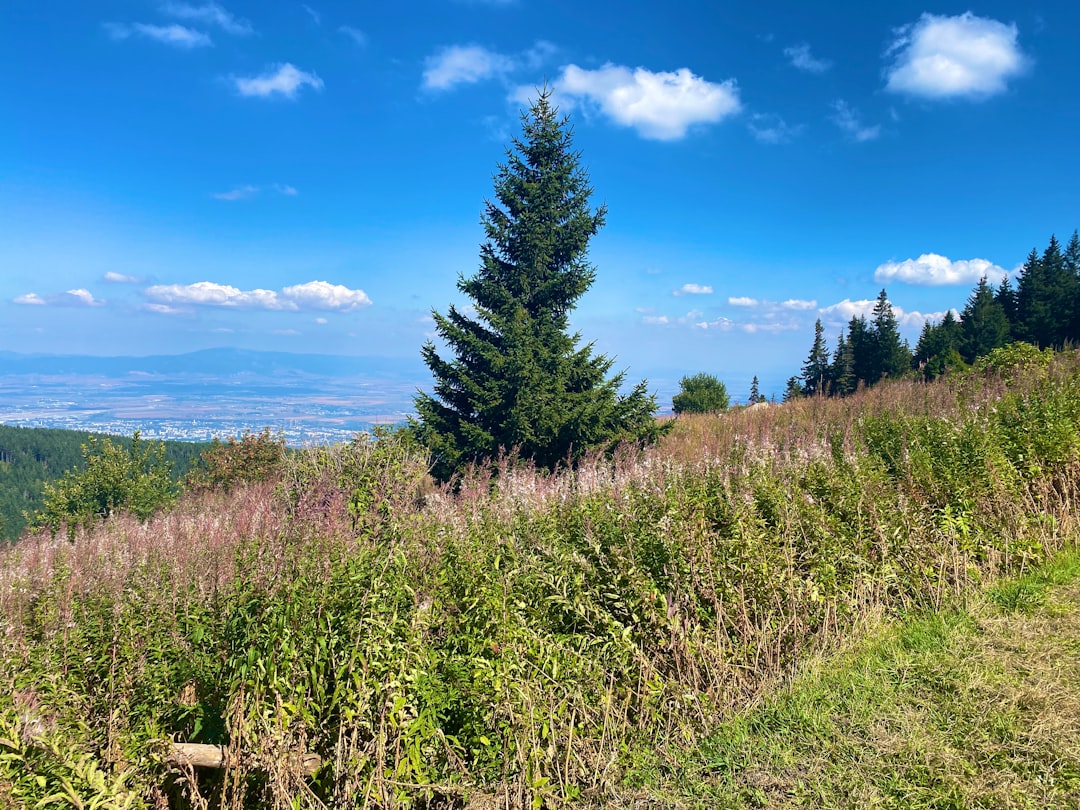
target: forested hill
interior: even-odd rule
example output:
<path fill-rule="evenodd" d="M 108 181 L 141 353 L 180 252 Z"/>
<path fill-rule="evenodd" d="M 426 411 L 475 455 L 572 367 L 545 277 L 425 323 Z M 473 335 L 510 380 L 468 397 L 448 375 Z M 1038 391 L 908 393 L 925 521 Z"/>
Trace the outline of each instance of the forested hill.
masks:
<path fill-rule="evenodd" d="M 66 471 L 86 466 L 80 449 L 93 434 L 60 429 L 29 428 L 0 425 L 0 543 L 9 542 L 17 538 L 25 525 L 24 512 L 33 512 L 42 506 L 41 496 L 43 483 L 61 478 Z M 173 465 L 173 477 L 183 478 L 207 445 L 180 441 L 166 441 L 166 457 Z M 129 446 L 131 438 L 109 437 L 114 443 Z"/>

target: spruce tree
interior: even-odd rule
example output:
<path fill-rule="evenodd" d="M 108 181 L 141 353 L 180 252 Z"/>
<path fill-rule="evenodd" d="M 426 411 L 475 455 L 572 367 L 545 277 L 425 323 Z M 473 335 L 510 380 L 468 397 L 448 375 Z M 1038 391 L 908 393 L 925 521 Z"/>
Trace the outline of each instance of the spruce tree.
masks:
<path fill-rule="evenodd" d="M 924 379 L 931 380 L 943 374 L 950 368 L 963 367 L 963 360 L 959 352 L 962 337 L 961 324 L 956 320 L 951 309 L 946 311 L 941 322 L 936 324 L 927 322 L 924 326 L 917 344 L 913 361 L 915 366 L 922 369 Z"/>
<path fill-rule="evenodd" d="M 749 404 L 753 405 L 766 400 L 760 393 L 758 376 L 754 374 L 751 384 L 749 396 Z"/>
<path fill-rule="evenodd" d="M 480 268 L 471 278 L 459 277 L 458 289 L 475 301 L 475 319 L 451 305 L 445 316 L 433 310 L 436 332 L 455 357 L 445 360 L 431 341 L 422 348 L 422 357 L 435 378 L 433 394 L 419 393 L 415 399 L 417 415 L 409 425 L 415 436 L 433 452 L 433 473 L 444 481 L 465 464 L 497 456 L 501 451 L 515 451 L 546 469 L 581 456 L 590 449 L 623 440 L 640 440 L 656 436 L 655 403 L 643 380 L 626 395 L 619 395 L 624 373 L 608 377 L 614 359 L 593 352 L 592 344 L 579 346 L 580 334 L 568 332 L 569 314 L 594 281 L 595 271 L 587 258 L 588 241 L 604 224 L 606 208 L 590 209 L 591 185 L 572 143 L 572 131 L 545 89 L 522 117 L 522 135 L 513 142 L 495 176 L 495 201 L 487 201 L 482 221 L 486 238 L 480 250 Z"/>
<path fill-rule="evenodd" d="M 1000 304 L 1008 322 L 1010 327 L 1010 337 L 1014 336 L 1018 319 L 1018 310 L 1017 293 L 1007 275 L 1001 282 L 995 293 L 995 300 Z"/>
<path fill-rule="evenodd" d="M 1005 345 L 1009 339 L 1009 324 L 1004 309 L 995 296 L 985 277 L 979 281 L 969 298 L 961 315 L 961 333 L 959 349 L 965 362 L 972 363 L 977 358 L 985 355 L 994 349 Z"/>
<path fill-rule="evenodd" d="M 874 348 L 874 363 L 870 368 L 875 377 L 866 379 L 868 384 L 873 384 L 883 377 L 898 378 L 911 368 L 911 354 L 906 345 L 900 338 L 897 320 L 887 296 L 886 290 L 882 288 L 875 305 L 871 324 Z"/>
<path fill-rule="evenodd" d="M 1052 311 L 1052 295 L 1045 267 L 1036 249 L 1032 248 L 1022 269 L 1019 279 L 1017 293 L 1017 321 L 1014 325 L 1013 334 L 1017 339 L 1029 342 L 1043 348 L 1053 345 L 1054 318 Z"/>
<path fill-rule="evenodd" d="M 824 328 L 819 317 L 815 324 L 815 337 L 807 360 L 802 367 L 802 375 L 803 389 L 806 395 L 824 394 L 829 373 L 829 354 L 824 335 Z"/>
<path fill-rule="evenodd" d="M 830 395 L 846 396 L 857 391 L 857 381 L 854 370 L 854 355 L 851 342 L 846 338 L 844 331 L 841 331 L 830 369 Z"/>

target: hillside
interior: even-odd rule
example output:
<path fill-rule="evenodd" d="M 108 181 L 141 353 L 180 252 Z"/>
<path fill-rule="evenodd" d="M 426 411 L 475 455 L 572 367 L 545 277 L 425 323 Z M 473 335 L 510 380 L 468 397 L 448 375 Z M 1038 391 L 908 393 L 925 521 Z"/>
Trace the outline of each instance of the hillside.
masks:
<path fill-rule="evenodd" d="M 56 429 L 14 427 L 0 424 L 0 543 L 13 541 L 19 536 L 25 525 L 24 513 L 32 513 L 42 506 L 41 496 L 44 483 L 57 480 L 68 470 L 80 469 L 86 464 L 80 449 L 90 437 L 103 435 Z M 170 441 L 166 443 L 166 457 L 173 465 L 173 474 L 179 481 L 198 460 L 204 445 L 185 442 Z M 130 443 L 130 438 L 109 437 L 112 441 L 124 444 Z"/>
<path fill-rule="evenodd" d="M 1038 608 L 1038 584 L 1020 578 L 1075 552 L 1080 487 L 1080 355 L 1012 357 L 1000 351 L 978 372 L 879 385 L 845 399 L 809 398 L 710 417 L 680 418 L 660 445 L 589 458 L 574 471 L 545 475 L 511 459 L 469 473 L 456 489 L 432 484 L 424 455 L 394 436 L 290 454 L 277 481 L 184 497 L 172 511 L 142 524 L 124 515 L 79 531 L 72 542 L 29 536 L 0 557 L 0 743 L 0 802 L 22 807 L 46 799 L 111 807 L 402 807 L 717 806 L 849 806 L 855 800 L 821 787 L 852 785 L 881 806 L 974 806 L 983 794 L 1002 807 L 1080 804 L 1080 755 L 1068 736 L 1025 731 L 1025 723 L 1073 723 L 1065 707 L 1033 706 L 1005 681 L 978 681 L 976 669 L 947 667 L 994 650 L 962 615 L 980 601 Z M 170 740 L 228 746 L 229 772 L 168 766 Z M 1016 714 L 989 712 L 995 694 L 1013 696 Z M 1068 646 L 1034 651 L 1073 667 Z M 957 714 L 940 719 L 919 710 L 941 704 Z M 818 746 L 825 761 L 798 759 L 804 746 Z M 813 673 L 846 673 L 849 679 L 821 684 Z M 841 770 L 859 750 L 862 776 Z M 869 671 L 883 660 L 885 681 L 876 685 Z M 309 777 L 302 753 L 322 764 Z M 874 653 L 876 638 L 900 656 Z"/>

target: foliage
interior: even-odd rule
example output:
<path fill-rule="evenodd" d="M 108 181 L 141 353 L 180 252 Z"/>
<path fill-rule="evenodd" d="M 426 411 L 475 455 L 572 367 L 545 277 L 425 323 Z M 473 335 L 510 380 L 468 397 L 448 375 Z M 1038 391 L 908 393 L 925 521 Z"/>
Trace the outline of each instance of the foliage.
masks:
<path fill-rule="evenodd" d="M 971 598 L 987 582 L 1026 571 L 1074 542 L 1080 525 L 1080 355 L 1013 366 L 1008 387 L 997 373 L 950 375 L 933 383 L 892 381 L 847 398 L 800 398 L 780 407 L 680 417 L 658 445 L 590 456 L 555 474 L 506 457 L 498 468 L 477 466 L 454 487 L 435 487 L 426 476 L 427 455 L 410 432 L 383 432 L 342 445 L 288 454 L 277 480 L 191 496 L 145 523 L 128 514 L 78 527 L 76 544 L 30 536 L 0 556 L 0 717 L 31 716 L 49 730 L 65 761 L 88 757 L 99 771 L 148 798 L 163 790 L 177 807 L 254 807 L 628 806 L 677 804 L 670 782 L 685 771 L 695 782 L 688 795 L 719 783 L 741 750 L 714 736 L 697 760 L 696 744 L 751 706 L 763 707 L 780 684 L 824 654 L 848 649 L 883 617 L 910 617 Z M 228 744 L 236 757 L 227 778 L 206 773 L 169 776 L 160 748 L 167 739 Z M 841 727 L 866 715 L 845 716 L 846 701 L 824 714 L 789 703 L 754 714 L 758 726 Z M 326 765 L 310 780 L 295 765 L 300 750 L 318 754 Z M 0 758 L 0 785 L 17 783 L 24 766 Z M 902 665 L 888 683 L 903 685 L 929 669 Z M 1038 750 L 1046 762 L 1066 761 L 1060 740 Z M 898 774 L 892 785 L 917 785 L 918 774 Z M 722 807 L 712 792 L 696 804 Z M 890 729 L 857 725 L 867 736 Z"/>
<path fill-rule="evenodd" d="M 591 186 L 572 144 L 572 134 L 566 119 L 560 117 L 546 89 L 522 117 L 522 138 L 515 138 L 495 177 L 495 202 L 486 202 L 480 270 L 472 277 L 459 279 L 458 289 L 476 303 L 475 320 L 452 305 L 446 315 L 433 311 L 436 331 L 456 357 L 445 361 L 430 341 L 421 352 L 435 379 L 434 394 L 420 393 L 415 400 L 418 417 L 410 423 L 412 431 L 433 454 L 433 473 L 443 481 L 467 465 L 511 451 L 546 468 L 579 458 L 593 448 L 656 437 L 655 402 L 643 380 L 625 396 L 618 393 L 625 375 L 607 376 L 614 359 L 593 353 L 591 344 L 579 347 L 580 335 L 569 333 L 569 314 L 596 277 L 587 259 L 588 241 L 604 224 L 606 208 L 590 209 Z"/>
<path fill-rule="evenodd" d="M 46 482 L 43 492 L 44 506 L 33 516 L 31 523 L 36 528 L 45 527 L 55 534 L 61 527 L 67 527 L 69 537 L 73 537 L 78 524 L 87 525 L 99 519 L 105 519 L 118 512 L 130 512 L 143 521 L 159 510 L 168 506 L 175 500 L 178 489 L 171 475 L 171 464 L 167 461 L 164 442 L 143 442 L 137 430 L 127 448 L 108 439 L 90 436 L 81 450 L 86 464 L 84 469 L 68 472 L 58 482 Z"/>
<path fill-rule="evenodd" d="M 824 328 L 820 318 L 815 321 L 815 332 L 814 341 L 807 360 L 802 369 L 802 388 L 805 395 L 812 396 L 818 394 L 825 394 L 829 378 L 829 354 L 824 336 Z"/>
<path fill-rule="evenodd" d="M 699 373 L 694 375 L 684 376 L 680 381 L 680 391 L 673 398 L 673 412 L 677 415 L 685 413 L 719 413 L 729 408 L 729 397 L 725 384 L 713 375 L 706 373 Z"/>
<path fill-rule="evenodd" d="M 44 483 L 58 481 L 66 471 L 82 468 L 86 462 L 80 448 L 94 435 L 101 441 L 103 436 L 60 429 L 29 428 L 0 425 L 0 545 L 9 540 L 14 540 L 21 534 L 26 522 L 25 514 L 35 514 L 43 506 L 42 493 Z M 177 441 L 166 441 L 166 458 L 173 466 L 174 476 L 183 477 L 196 459 L 203 445 Z M 131 438 L 109 437 L 112 442 L 127 446 Z"/>
<path fill-rule="evenodd" d="M 227 491 L 240 484 L 258 482 L 276 477 L 285 459 L 286 449 L 284 437 L 271 435 L 269 427 L 257 434 L 247 431 L 238 438 L 230 436 L 223 442 L 216 436 L 210 446 L 202 451 L 198 465 L 187 475 L 186 487 L 193 490 Z"/>

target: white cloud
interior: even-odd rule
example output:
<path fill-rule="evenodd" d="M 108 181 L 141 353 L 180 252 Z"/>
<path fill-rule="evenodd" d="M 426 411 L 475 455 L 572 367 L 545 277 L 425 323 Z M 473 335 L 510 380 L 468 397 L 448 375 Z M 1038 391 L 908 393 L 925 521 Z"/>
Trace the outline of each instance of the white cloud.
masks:
<path fill-rule="evenodd" d="M 662 315 L 658 316 L 654 315 L 647 315 L 642 317 L 642 322 L 649 325 L 665 325 L 669 324 L 670 320 L 667 315 Z"/>
<path fill-rule="evenodd" d="M 947 257 L 933 253 L 921 254 L 917 259 L 910 259 L 900 262 L 885 262 L 875 270 L 874 279 L 880 282 L 898 281 L 909 284 L 927 286 L 936 286 L 956 284 L 974 284 L 984 277 L 993 282 L 999 282 L 1009 274 L 1007 270 L 985 259 L 976 258 L 968 260 L 951 261 Z"/>
<path fill-rule="evenodd" d="M 367 35 L 361 30 L 349 25 L 343 25 L 339 27 L 338 31 L 352 39 L 355 44 L 359 46 L 366 46 L 368 41 Z"/>
<path fill-rule="evenodd" d="M 211 195 L 214 199 L 226 201 L 234 201 L 253 198 L 259 191 L 259 187 L 251 185 L 243 185 L 245 186 L 236 187 L 226 192 L 215 193 Z"/>
<path fill-rule="evenodd" d="M 178 24 L 160 25 L 137 23 L 129 25 L 118 23 L 106 23 L 105 28 L 113 39 L 122 40 L 137 35 L 177 47 L 187 49 L 213 45 L 210 37 L 204 33 Z"/>
<path fill-rule="evenodd" d="M 785 48 L 783 52 L 790 59 L 791 65 L 802 71 L 817 74 L 825 73 L 832 65 L 832 61 L 816 58 L 812 55 L 808 44 L 805 43 Z"/>
<path fill-rule="evenodd" d="M 295 196 L 299 193 L 296 188 L 286 184 L 279 184 L 275 183 L 273 188 L 281 194 L 287 196 Z"/>
<path fill-rule="evenodd" d="M 157 314 L 172 315 L 182 315 L 187 314 L 187 310 L 180 308 L 170 306 L 165 304 L 153 303 L 145 303 L 142 308 L 147 311 L 153 312 Z"/>
<path fill-rule="evenodd" d="M 800 325 L 793 321 L 769 321 L 767 322 L 752 322 L 739 324 L 738 328 L 747 333 L 752 334 L 763 332 L 776 333 L 786 331 L 796 331 L 800 329 Z"/>
<path fill-rule="evenodd" d="M 781 144 L 790 142 L 800 134 L 804 128 L 802 125 L 792 126 L 786 123 L 781 116 L 773 114 L 753 114 L 747 124 L 748 128 L 753 136 L 760 142 L 768 144 Z"/>
<path fill-rule="evenodd" d="M 81 288 L 66 291 L 66 292 L 55 297 L 53 303 L 69 306 L 84 306 L 97 307 L 105 305 L 105 301 L 95 298 L 88 290 Z"/>
<path fill-rule="evenodd" d="M 318 317 L 314 319 L 315 323 L 319 325 L 324 325 L 328 324 L 328 319 L 323 317 Z"/>
<path fill-rule="evenodd" d="M 857 113 L 844 100 L 837 100 L 830 105 L 833 110 L 832 121 L 843 131 L 857 142 L 865 142 L 878 138 L 881 132 L 881 125 L 867 126 L 863 125 Z"/>
<path fill-rule="evenodd" d="M 924 13 L 918 21 L 898 30 L 896 39 L 885 55 L 895 55 L 893 63 L 886 71 L 886 89 L 892 92 L 933 99 L 962 97 L 985 98 L 1005 91 L 1007 80 L 1023 73 L 1029 61 L 1017 44 L 1018 30 L 1015 24 L 1006 24 L 993 19 L 979 17 L 968 12 L 961 15 L 949 17 Z"/>
<path fill-rule="evenodd" d="M 40 306 L 46 305 L 55 306 L 88 307 L 97 307 L 104 306 L 106 302 L 96 298 L 87 289 L 78 288 L 44 298 L 35 293 L 30 293 L 18 296 L 13 300 L 16 304 Z"/>
<path fill-rule="evenodd" d="M 658 140 L 675 140 L 683 138 L 691 126 L 718 122 L 739 112 L 741 108 L 737 84 L 733 78 L 720 83 L 710 82 L 694 74 L 686 67 L 672 72 L 653 72 L 641 67 L 634 69 L 609 63 L 596 70 L 584 69 L 572 64 L 565 67 L 553 84 L 556 98 L 563 106 L 592 105 L 618 124 L 633 128 L 643 137 Z M 533 94 L 532 88 L 519 88 L 514 96 L 520 101 Z"/>
<path fill-rule="evenodd" d="M 755 307 L 759 305 L 759 300 L 751 297 L 741 296 L 736 297 L 728 297 L 728 305 L 739 307 Z"/>
<path fill-rule="evenodd" d="M 712 294 L 714 291 L 712 286 L 692 283 L 686 283 L 672 293 L 676 296 L 693 295 L 703 295 Z"/>
<path fill-rule="evenodd" d="M 217 3 L 212 2 L 197 6 L 181 2 L 167 2 L 162 7 L 162 11 L 170 16 L 203 24 L 216 26 L 228 33 L 236 35 L 244 35 L 252 33 L 251 24 L 246 20 L 238 19 Z"/>
<path fill-rule="evenodd" d="M 851 318 L 860 316 L 869 318 L 877 301 L 866 299 L 854 301 L 848 298 L 820 309 L 820 314 L 831 320 L 837 320 L 847 323 Z"/>
<path fill-rule="evenodd" d="M 325 84 L 316 74 L 302 71 L 289 62 L 272 67 L 261 75 L 249 78 L 233 77 L 233 83 L 242 96 L 268 97 L 277 93 L 289 98 L 295 98 L 300 88 L 307 85 L 316 90 L 321 90 Z"/>
<path fill-rule="evenodd" d="M 286 336 L 297 336 L 301 334 L 298 330 L 292 329 L 278 329 L 271 332 L 275 335 Z"/>
<path fill-rule="evenodd" d="M 847 299 L 820 309 L 819 313 L 832 323 L 839 323 L 845 325 L 854 317 L 862 316 L 868 320 L 872 319 L 877 300 L 866 299 L 854 301 Z M 939 320 L 944 316 L 944 312 L 923 313 L 918 311 L 907 312 L 902 308 L 895 305 L 891 305 L 899 326 L 907 328 L 921 328 L 924 323 L 933 320 Z"/>
<path fill-rule="evenodd" d="M 324 281 L 314 281 L 287 287 L 281 291 L 284 297 L 303 309 L 315 309 L 348 312 L 369 306 L 372 302 L 362 290 L 353 290 L 341 285 L 334 285 Z"/>
<path fill-rule="evenodd" d="M 316 25 L 321 25 L 321 14 L 316 10 L 310 6 L 306 4 L 302 4 L 302 7 L 306 13 L 310 16 Z"/>
<path fill-rule="evenodd" d="M 435 90 L 446 90 L 458 84 L 469 84 L 509 72 L 515 68 L 514 59 L 477 45 L 460 46 L 456 45 L 444 48 L 426 59 L 423 80 L 424 87 Z"/>
<path fill-rule="evenodd" d="M 731 320 L 722 317 L 711 321 L 699 321 L 692 324 L 693 328 L 709 331 L 712 330 L 729 331 L 736 325 Z"/>
<path fill-rule="evenodd" d="M 793 299 L 789 299 L 779 304 L 782 308 L 795 311 L 804 311 L 811 310 L 817 307 L 817 300 Z"/>
<path fill-rule="evenodd" d="M 286 287 L 279 292 L 263 289 L 245 291 L 232 286 L 205 281 L 186 285 L 154 285 L 144 290 L 144 294 L 152 303 L 170 307 L 181 306 L 202 306 L 283 311 L 322 310 L 345 312 L 355 311 L 370 305 L 371 301 L 363 291 L 350 289 L 342 285 L 334 285 L 324 281 L 314 281 Z"/>
<path fill-rule="evenodd" d="M 110 283 L 140 283 L 140 279 L 136 277 L 119 273 L 112 271 L 108 271 L 103 275 L 103 280 Z"/>

